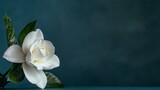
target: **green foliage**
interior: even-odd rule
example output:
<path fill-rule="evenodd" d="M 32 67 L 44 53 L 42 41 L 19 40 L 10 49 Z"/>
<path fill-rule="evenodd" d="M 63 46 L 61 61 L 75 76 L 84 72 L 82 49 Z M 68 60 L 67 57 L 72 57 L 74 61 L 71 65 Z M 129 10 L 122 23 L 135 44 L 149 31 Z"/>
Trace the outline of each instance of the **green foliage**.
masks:
<path fill-rule="evenodd" d="M 36 19 L 35 21 L 33 21 L 29 23 L 23 28 L 18 37 L 19 44 L 22 46 L 23 41 L 27 34 L 30 32 L 35 30 L 36 23 Z"/>
<path fill-rule="evenodd" d="M 12 82 L 16 82 L 14 83 L 22 81 L 24 79 L 24 75 L 23 71 L 21 67 L 21 64 L 19 64 L 13 63 L 8 73 L 8 80 Z M 5 17 L 4 15 L 4 20 L 6 27 L 6 35 L 8 47 L 14 44 L 16 44 L 15 30 L 12 22 L 10 18 L 6 15 Z"/>
<path fill-rule="evenodd" d="M 8 72 L 8 78 L 7 80 L 12 82 L 17 83 L 23 80 L 25 76 L 22 68 L 22 64 L 14 63 L 13 63 L 11 67 L 7 72 L 5 76 L 7 75 Z M 5 17 L 4 15 L 4 20 L 6 27 L 6 35 L 8 47 L 14 44 L 16 44 L 16 40 L 14 27 L 10 18 L 6 15 Z M 22 46 L 24 40 L 27 34 L 30 33 L 30 32 L 35 30 L 36 23 L 36 19 L 35 21 L 33 21 L 29 23 L 23 28 L 18 37 L 18 41 L 20 46 Z M 53 74 L 49 72 L 45 72 L 45 73 L 47 77 L 47 87 L 56 87 L 54 88 L 64 87 L 64 86 L 60 80 Z M 2 79 L 5 77 L 1 77 L 2 76 L 4 76 L 0 74 L 0 81 L 1 82 L 4 82 L 3 80 L 5 80 L 6 84 L 4 85 L 3 83 L 1 84 L 0 82 L 0 88 L 1 87 L 3 87 L 8 83 L 6 80 L 6 76 L 5 79 Z"/>
<path fill-rule="evenodd" d="M 45 72 L 45 73 L 47 77 L 47 82 L 48 80 L 47 85 L 47 87 L 51 87 L 58 88 L 64 87 L 64 86 L 60 80 L 53 74 L 49 72 Z"/>
<path fill-rule="evenodd" d="M 23 80 L 25 75 L 24 74 L 22 68 L 22 64 L 17 64 L 13 63 L 11 68 L 10 69 L 8 73 L 8 81 L 14 82 L 15 83 L 19 82 Z"/>
<path fill-rule="evenodd" d="M 6 27 L 6 34 L 8 47 L 11 45 L 16 43 L 15 31 L 11 20 L 7 15 L 5 17 L 4 15 L 4 20 Z"/>

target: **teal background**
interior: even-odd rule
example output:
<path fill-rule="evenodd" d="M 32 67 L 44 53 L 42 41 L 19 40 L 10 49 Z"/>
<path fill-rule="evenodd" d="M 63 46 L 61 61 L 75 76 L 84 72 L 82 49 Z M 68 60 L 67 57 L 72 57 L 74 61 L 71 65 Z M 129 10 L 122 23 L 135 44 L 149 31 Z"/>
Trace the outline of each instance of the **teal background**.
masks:
<path fill-rule="evenodd" d="M 52 41 L 56 49 L 56 53 L 59 57 L 61 61 L 61 66 L 58 68 L 52 70 L 62 81 L 66 86 L 160 86 L 160 19 L 160 0 L 1 0 L 0 3 L 0 57 L 0 72 L 3 73 L 8 69 L 11 63 L 7 61 L 2 58 L 3 54 L 7 47 L 6 45 L 5 26 L 3 20 L 3 16 L 6 14 L 11 17 L 15 27 L 16 31 L 16 35 L 18 35 L 22 28 L 29 22 L 36 19 L 38 20 L 37 24 L 37 28 L 43 29 L 42 30 L 46 39 Z M 18 84 L 10 84 L 6 87 L 36 87 L 25 80 Z"/>
<path fill-rule="evenodd" d="M 160 88 L 158 87 L 66 87 L 64 88 L 48 88 L 44 90 L 159 90 Z M 19 89 L 15 88 L 8 88 L 4 90 L 39 90 L 41 89 L 37 89 L 31 88 L 33 89 L 29 88 L 31 89 L 25 88 L 26 89 L 22 88 Z"/>

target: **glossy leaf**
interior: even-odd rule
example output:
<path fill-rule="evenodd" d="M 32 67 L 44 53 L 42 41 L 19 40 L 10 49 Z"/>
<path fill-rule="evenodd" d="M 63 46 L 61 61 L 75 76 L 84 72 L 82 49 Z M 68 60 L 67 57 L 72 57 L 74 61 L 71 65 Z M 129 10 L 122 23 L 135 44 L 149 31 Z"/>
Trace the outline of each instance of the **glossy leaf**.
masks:
<path fill-rule="evenodd" d="M 35 30 L 36 23 L 36 19 L 35 21 L 33 21 L 29 23 L 23 28 L 18 37 L 19 44 L 22 46 L 23 41 L 27 34 L 30 32 Z"/>
<path fill-rule="evenodd" d="M 6 34 L 8 47 L 11 45 L 16 43 L 16 40 L 14 27 L 10 18 L 6 15 L 5 17 L 4 15 L 4 20 L 6 27 Z"/>
<path fill-rule="evenodd" d="M 45 73 L 47 77 L 47 87 L 52 87 L 57 88 L 64 87 L 64 86 L 60 80 L 53 74 L 49 72 L 45 72 Z"/>
<path fill-rule="evenodd" d="M 17 64 L 13 63 L 8 73 L 8 81 L 10 81 L 16 83 L 17 83 L 23 80 L 25 76 L 22 69 L 22 64 Z"/>
<path fill-rule="evenodd" d="M 21 64 L 17 64 L 16 63 L 12 64 L 12 65 L 8 73 L 8 81 L 15 82 L 15 83 L 18 82 L 22 81 L 24 77 L 23 71 L 21 67 Z M 6 26 L 6 34 L 8 47 L 14 44 L 16 44 L 15 30 L 12 22 L 10 18 L 6 15 L 5 17 L 4 15 L 4 22 Z"/>

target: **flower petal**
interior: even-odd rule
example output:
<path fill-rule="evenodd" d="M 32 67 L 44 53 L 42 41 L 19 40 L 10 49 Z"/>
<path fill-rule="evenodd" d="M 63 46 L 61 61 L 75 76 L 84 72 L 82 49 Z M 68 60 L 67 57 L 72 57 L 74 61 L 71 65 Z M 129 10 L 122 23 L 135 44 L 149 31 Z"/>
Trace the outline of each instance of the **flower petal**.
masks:
<path fill-rule="evenodd" d="M 43 89 L 46 85 L 47 83 L 47 78 L 45 74 L 42 70 L 38 70 L 35 68 L 31 66 L 27 65 L 27 63 L 23 63 L 22 65 L 24 73 L 28 81 L 32 83 L 32 84 L 36 84 L 38 87 Z"/>
<path fill-rule="evenodd" d="M 31 55 L 30 52 L 28 52 L 25 59 L 27 64 L 31 66 L 34 66 L 30 63 L 31 59 Z"/>
<path fill-rule="evenodd" d="M 44 39 L 44 37 L 42 31 L 40 29 L 36 29 L 36 31 L 33 31 L 28 34 L 27 35 L 24 40 L 22 46 L 23 52 L 26 54 L 31 46 L 35 41 L 35 40 Z"/>
<path fill-rule="evenodd" d="M 39 70 L 51 70 L 52 69 L 60 66 L 60 62 L 59 58 L 55 55 L 53 55 L 53 57 L 48 60 L 46 60 L 46 62 L 39 63 L 29 62 L 33 64 L 31 65 L 33 65 Z"/>
<path fill-rule="evenodd" d="M 47 59 L 51 58 L 54 54 L 55 50 L 55 48 L 51 42 L 47 40 L 36 40 L 34 44 L 31 46 L 30 51 L 32 58 L 33 59 Z"/>
<path fill-rule="evenodd" d="M 11 45 L 5 52 L 3 56 L 3 58 L 4 58 L 9 61 L 13 63 L 21 63 L 25 62 L 25 56 L 20 46 L 16 45 Z"/>
<path fill-rule="evenodd" d="M 39 88 L 44 89 L 47 83 L 47 79 L 43 80 L 40 81 L 36 84 Z"/>
<path fill-rule="evenodd" d="M 54 56 L 45 62 L 43 64 L 43 69 L 45 70 L 49 70 L 60 66 L 60 61 L 58 57 L 56 56 L 58 55 L 54 55 Z"/>

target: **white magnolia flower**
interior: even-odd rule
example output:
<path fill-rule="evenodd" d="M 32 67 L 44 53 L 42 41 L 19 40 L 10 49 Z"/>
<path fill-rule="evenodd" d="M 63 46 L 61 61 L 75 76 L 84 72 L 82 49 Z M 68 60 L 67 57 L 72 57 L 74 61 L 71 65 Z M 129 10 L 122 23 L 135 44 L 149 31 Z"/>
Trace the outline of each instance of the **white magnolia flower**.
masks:
<path fill-rule="evenodd" d="M 55 50 L 55 48 L 51 42 L 46 40 L 44 40 L 44 38 L 43 34 L 40 29 L 35 30 L 37 31 L 33 31 L 28 34 L 25 38 L 22 45 L 22 49 L 19 45 L 11 45 L 5 52 L 3 56 L 3 58 L 4 58 L 13 63 L 22 63 L 22 65 L 25 76 L 28 80 L 30 82 L 33 84 L 35 84 L 40 88 L 44 89 L 47 83 L 47 78 L 43 70 L 49 70 L 59 66 L 60 65 L 59 58 L 54 54 Z"/>

